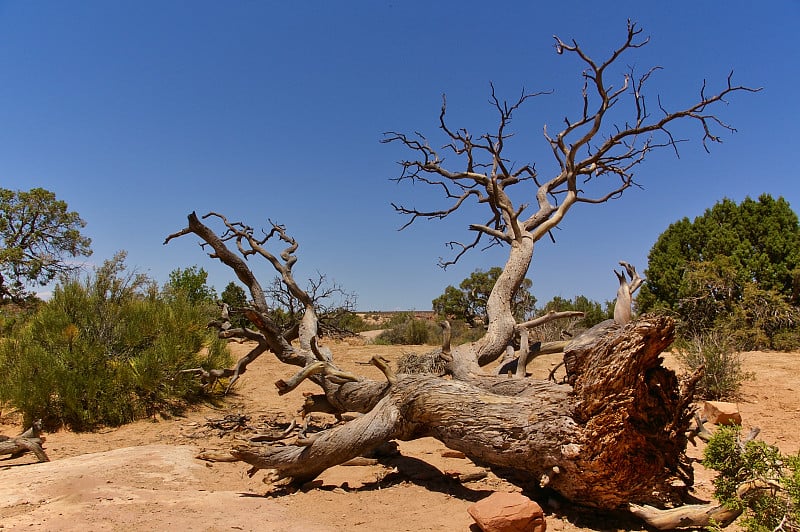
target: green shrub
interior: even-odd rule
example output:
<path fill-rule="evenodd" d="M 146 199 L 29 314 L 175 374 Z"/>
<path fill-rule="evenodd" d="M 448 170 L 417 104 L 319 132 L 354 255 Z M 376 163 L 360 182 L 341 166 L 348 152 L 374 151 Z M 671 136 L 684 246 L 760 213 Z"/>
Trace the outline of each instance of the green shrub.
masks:
<path fill-rule="evenodd" d="M 800 329 L 796 328 L 784 329 L 774 335 L 772 339 L 772 348 L 778 351 L 795 351 L 800 349 Z"/>
<path fill-rule="evenodd" d="M 415 318 L 410 314 L 400 314 L 393 317 L 387 324 L 388 328 L 376 338 L 376 343 L 381 344 L 410 345 L 421 345 L 429 343 L 441 343 L 441 329 L 439 325 L 431 321 Z"/>
<path fill-rule="evenodd" d="M 739 427 L 720 427 L 709 442 L 704 452 L 703 465 L 718 472 L 714 481 L 715 497 L 729 508 L 747 511 L 741 523 L 743 529 L 750 532 L 763 532 L 775 530 L 800 530 L 800 455 L 785 456 L 775 447 L 756 440 L 742 441 Z M 737 490 L 748 482 L 758 487 L 740 495 Z"/>
<path fill-rule="evenodd" d="M 471 326 L 462 320 L 450 320 L 451 328 L 451 344 L 456 345 L 472 342 L 478 340 L 486 333 L 486 329 L 483 327 L 475 327 Z M 431 343 L 438 343 L 441 339 L 441 329 L 434 338 L 438 340 Z"/>
<path fill-rule="evenodd" d="M 21 303 L 9 302 L 0 303 L 0 338 L 9 336 L 16 327 L 23 323 L 35 313 L 44 302 L 32 296 Z"/>
<path fill-rule="evenodd" d="M 734 399 L 738 396 L 741 386 L 745 380 L 751 378 L 750 374 L 743 371 L 739 351 L 730 336 L 719 330 L 712 330 L 702 334 L 697 334 L 690 340 L 677 343 L 679 357 L 685 366 L 693 372 L 704 365 L 704 371 L 703 376 L 697 386 L 697 392 L 702 398 L 711 400 Z"/>
<path fill-rule="evenodd" d="M 323 324 L 326 328 L 345 333 L 355 333 L 362 332 L 368 329 L 366 322 L 358 315 L 354 312 L 343 309 L 333 312 L 329 315 L 325 316 L 325 323 Z"/>
<path fill-rule="evenodd" d="M 51 300 L 0 344 L 0 363 L 6 372 L 4 384 L 0 388 L 0 400 L 7 401 L 23 413 L 26 424 L 41 417 L 49 428 L 65 425 L 75 430 L 88 430 L 101 425 L 117 425 L 158 413 L 172 413 L 201 392 L 200 384 L 188 374 L 182 374 L 179 370 L 197 367 L 219 367 L 229 362 L 224 344 L 204 326 L 216 309 L 192 303 L 185 297 L 161 297 L 145 276 L 125 274 L 123 254 L 106 263 L 83 282 L 75 278 L 66 279 L 57 287 Z"/>

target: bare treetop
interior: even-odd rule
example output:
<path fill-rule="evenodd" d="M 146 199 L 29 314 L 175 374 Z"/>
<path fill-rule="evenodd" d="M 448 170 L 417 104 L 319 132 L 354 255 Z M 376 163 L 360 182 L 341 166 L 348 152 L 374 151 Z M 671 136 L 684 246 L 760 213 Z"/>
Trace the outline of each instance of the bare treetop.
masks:
<path fill-rule="evenodd" d="M 556 36 L 555 50 L 559 55 L 576 57 L 583 64 L 582 113 L 576 118 L 565 117 L 563 129 L 554 134 L 544 127 L 544 136 L 560 169 L 556 175 L 540 177 L 533 162 L 514 169 L 505 153 L 506 143 L 514 134 L 508 130 L 513 116 L 529 99 L 550 94 L 546 92 L 523 92 L 515 102 L 500 101 L 492 84 L 490 102 L 497 112 L 498 122 L 495 132 L 475 136 L 465 128 L 453 129 L 446 121 L 446 100 L 444 96 L 439 121 L 447 143 L 434 149 L 423 134 L 386 133 L 383 143 L 400 142 L 413 152 L 414 158 L 401 161 L 402 173 L 396 180 L 421 182 L 440 189 L 447 203 L 443 208 L 425 211 L 393 203 L 395 210 L 409 218 L 404 228 L 421 218 L 442 219 L 457 211 L 469 199 L 488 206 L 488 218 L 482 223 L 472 223 L 468 228 L 477 234 L 471 243 L 450 242 L 458 254 L 442 266 L 454 264 L 463 254 L 486 238 L 495 243 L 510 244 L 523 238 L 540 239 L 559 224 L 568 210 L 576 203 L 603 203 L 615 198 L 634 185 L 634 170 L 652 150 L 668 147 L 676 151 L 678 142 L 669 127 L 685 119 L 697 123 L 702 133 L 702 144 L 708 151 L 708 143 L 721 142 L 721 133 L 736 130 L 710 112 L 711 108 L 726 102 L 725 97 L 736 92 L 756 92 L 761 89 L 732 84 L 732 73 L 722 88 L 710 96 L 703 81 L 697 100 L 677 110 L 667 110 L 657 95 L 654 110 L 645 93 L 651 78 L 661 67 L 655 66 L 638 76 L 631 66 L 616 86 L 607 79 L 609 68 L 630 52 L 647 45 L 649 39 L 640 37 L 641 30 L 629 20 L 625 41 L 603 61 L 596 61 L 573 39 L 569 44 Z M 533 181 L 537 188 L 534 197 L 511 197 L 509 188 L 524 181 Z M 611 111 L 624 102 L 629 103 L 628 120 L 616 121 Z M 456 154 L 460 168 L 445 166 L 446 153 Z M 583 189 L 591 181 L 598 192 L 592 196 Z"/>

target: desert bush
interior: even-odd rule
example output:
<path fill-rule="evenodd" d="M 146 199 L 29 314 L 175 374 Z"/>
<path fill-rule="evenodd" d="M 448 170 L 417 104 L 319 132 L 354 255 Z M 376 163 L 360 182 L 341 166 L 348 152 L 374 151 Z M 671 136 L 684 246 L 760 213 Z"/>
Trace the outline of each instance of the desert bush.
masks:
<path fill-rule="evenodd" d="M 772 348 L 778 351 L 795 351 L 800 349 L 800 329 L 796 328 L 785 329 L 775 334 L 772 339 Z"/>
<path fill-rule="evenodd" d="M 404 314 L 404 319 L 400 322 L 396 316 L 392 318 L 393 327 L 388 323 L 384 325 L 385 331 L 375 339 L 375 343 L 387 345 L 393 344 L 398 345 L 420 345 L 425 344 L 440 345 L 442 340 L 441 322 L 413 318 L 412 314 Z M 451 344 L 456 345 L 476 341 L 487 333 L 484 327 L 471 326 L 462 320 L 449 320 L 451 327 Z"/>
<path fill-rule="evenodd" d="M 703 456 L 703 465 L 719 473 L 714 480 L 715 496 L 721 503 L 731 508 L 746 511 L 745 515 L 740 524 L 741 528 L 749 532 L 763 532 L 775 530 L 800 530 L 800 455 L 783 456 L 778 448 L 757 440 L 742 441 L 740 427 L 720 427 L 708 443 Z M 754 483 L 756 488 L 740 496 L 737 489 L 746 483 Z"/>
<path fill-rule="evenodd" d="M 340 308 L 338 312 L 331 313 L 327 318 L 326 328 L 341 335 L 362 332 L 369 329 L 365 321 L 358 315 L 354 312 Z"/>
<path fill-rule="evenodd" d="M 470 342 L 476 341 L 485 335 L 486 329 L 482 326 L 471 326 L 463 320 L 450 320 L 449 322 L 451 326 L 451 341 L 453 345 L 457 345 Z M 432 343 L 440 343 L 442 336 L 440 328 L 439 331 L 431 340 Z"/>
<path fill-rule="evenodd" d="M 87 430 L 102 425 L 118 425 L 142 417 L 174 412 L 200 392 L 200 386 L 189 374 L 181 374 L 180 370 L 199 366 L 218 367 L 228 362 L 224 345 L 204 326 L 215 309 L 193 303 L 186 297 L 162 297 L 146 277 L 127 273 L 123 265 L 124 255 L 119 255 L 106 263 L 83 282 L 75 277 L 64 279 L 55 290 L 52 299 L 0 344 L 0 363 L 6 372 L 4 385 L 0 390 L 0 400 L 7 401 L 23 413 L 26 423 L 41 417 L 49 428 L 65 425 L 75 430 Z"/>
<path fill-rule="evenodd" d="M 687 369 L 693 372 L 704 365 L 704 373 L 697 386 L 697 394 L 703 398 L 712 400 L 731 399 L 736 398 L 743 382 L 750 378 L 749 374 L 743 371 L 738 347 L 729 335 L 721 330 L 713 329 L 704 333 L 694 335 L 690 340 L 677 342 L 676 347 L 680 359 Z"/>
<path fill-rule="evenodd" d="M 0 338 L 9 336 L 15 328 L 26 322 L 40 307 L 45 302 L 35 297 L 31 297 L 21 302 L 6 302 L 0 303 Z"/>
<path fill-rule="evenodd" d="M 382 344 L 409 345 L 421 345 L 429 343 L 440 343 L 441 339 L 440 327 L 437 323 L 427 320 L 414 318 L 413 315 L 405 313 L 395 316 L 388 322 L 386 330 L 377 337 L 375 343 Z"/>

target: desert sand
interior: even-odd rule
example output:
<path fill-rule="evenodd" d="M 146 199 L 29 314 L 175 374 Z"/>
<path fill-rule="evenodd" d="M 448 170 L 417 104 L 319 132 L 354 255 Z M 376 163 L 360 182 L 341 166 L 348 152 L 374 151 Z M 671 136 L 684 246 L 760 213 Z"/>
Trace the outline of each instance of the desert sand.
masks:
<path fill-rule="evenodd" d="M 253 433 L 217 430 L 208 423 L 247 416 L 246 426 L 255 427 L 292 419 L 303 400 L 302 391 L 318 391 L 308 382 L 288 395 L 279 396 L 273 382 L 295 372 L 266 354 L 254 363 L 225 401 L 217 405 L 197 405 L 177 417 L 139 421 L 125 426 L 86 433 L 63 431 L 46 434 L 45 449 L 52 462 L 38 464 L 32 455 L 0 461 L 0 527 L 4 530 L 87 530 L 300 531 L 477 531 L 465 509 L 495 491 L 520 491 L 515 486 L 451 452 L 432 438 L 400 443 L 400 455 L 383 464 L 333 467 L 304 489 L 290 493 L 274 488 L 265 470 L 248 477 L 246 463 L 212 463 L 195 458 L 203 450 L 225 450 Z M 781 448 L 784 453 L 797 453 L 800 447 L 800 353 L 747 352 L 743 354 L 744 369 L 755 376 L 745 384 L 739 405 L 745 428 L 760 426 L 760 438 Z M 538 501 L 546 511 L 548 530 L 578 531 L 643 529 L 640 523 L 617 516 L 599 517 L 551 497 Z M 364 364 L 377 353 L 393 361 L 408 352 L 427 352 L 430 346 L 376 346 L 350 341 L 329 343 L 341 367 L 375 379 L 384 378 L 375 368 Z M 708 499 L 713 474 L 696 465 L 695 496 Z M 0 434 L 15 435 L 23 431 L 18 415 L 3 410 L 0 420 Z M 531 368 L 535 377 L 544 378 L 559 359 L 554 355 L 537 358 Z M 330 416 L 315 414 L 311 423 L 321 427 L 336 421 Z M 243 354 L 248 345 L 231 343 L 234 356 Z M 665 363 L 678 370 L 678 364 L 667 354 Z M 701 457 L 702 447 L 689 449 L 692 456 Z"/>

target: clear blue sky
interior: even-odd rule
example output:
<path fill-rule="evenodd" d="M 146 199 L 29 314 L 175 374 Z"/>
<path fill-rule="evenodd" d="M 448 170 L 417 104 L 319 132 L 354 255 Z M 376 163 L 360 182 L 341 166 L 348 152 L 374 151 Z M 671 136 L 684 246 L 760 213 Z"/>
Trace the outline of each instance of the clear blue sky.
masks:
<path fill-rule="evenodd" d="M 564 116 L 579 113 L 580 65 L 572 58 L 554 54 L 552 35 L 577 40 L 590 54 L 601 58 L 622 41 L 627 17 L 639 23 L 652 43 L 622 61 L 641 69 L 663 65 L 650 84 L 673 109 L 695 99 L 705 78 L 711 90 L 721 87 L 731 69 L 736 83 L 765 87 L 758 95 L 734 95 L 718 115 L 738 129 L 707 155 L 697 142 L 682 144 L 680 160 L 667 150 L 652 157 L 636 171 L 643 188 L 628 190 L 622 199 L 603 205 L 577 205 L 556 233 L 557 242 L 540 241 L 529 276 L 539 302 L 582 294 L 599 301 L 612 299 L 617 288 L 612 269 L 622 258 L 645 270 L 648 250 L 669 224 L 685 216 L 693 218 L 725 196 L 737 201 L 765 192 L 785 198 L 800 211 L 797 155 L 800 114 L 800 1 L 657 2 L 315 1 L 0 1 L 0 186 L 12 189 L 48 188 L 83 216 L 95 251 L 89 262 L 97 265 L 120 249 L 128 252 L 128 265 L 163 283 L 173 269 L 197 265 L 209 271 L 211 283 L 220 291 L 234 276 L 207 257 L 190 235 L 163 247 L 164 236 L 185 227 L 187 213 L 215 210 L 256 227 L 269 219 L 285 224 L 300 243 L 296 277 L 304 280 L 319 271 L 357 295 L 361 310 L 430 309 L 431 300 L 474 270 L 502 264 L 503 252 L 472 253 L 444 272 L 436 264 L 448 240 L 468 240 L 467 222 L 485 222 L 486 215 L 476 208 L 451 221 L 418 223 L 399 233 L 405 220 L 393 212 L 391 201 L 430 207 L 438 197 L 435 190 L 392 183 L 406 154 L 399 146 L 379 144 L 383 131 L 424 132 L 438 145 L 437 122 L 442 93 L 447 93 L 451 126 L 482 132 L 496 127 L 488 99 L 490 81 L 503 99 L 514 100 L 522 89 L 556 91 L 527 104 L 514 121 L 519 133 L 508 153 L 517 162 L 535 162 L 542 177 L 553 173 L 553 159 L 541 134 L 543 124 L 558 128 Z M 274 276 L 264 264 L 253 266 L 265 284 Z M 692 129 L 681 135 L 697 140 L 700 132 Z"/>

